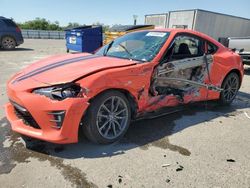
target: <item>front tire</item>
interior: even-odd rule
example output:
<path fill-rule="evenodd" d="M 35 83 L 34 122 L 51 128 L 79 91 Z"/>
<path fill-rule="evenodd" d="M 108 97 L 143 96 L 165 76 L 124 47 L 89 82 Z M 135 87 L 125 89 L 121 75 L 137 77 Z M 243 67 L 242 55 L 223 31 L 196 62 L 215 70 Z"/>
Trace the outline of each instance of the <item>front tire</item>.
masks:
<path fill-rule="evenodd" d="M 233 72 L 228 75 L 227 75 L 222 84 L 222 87 L 223 91 L 221 92 L 219 102 L 224 105 L 228 105 L 231 104 L 236 96 L 240 86 L 240 79 L 237 73 Z"/>
<path fill-rule="evenodd" d="M 125 96 L 121 92 L 117 91 L 108 91 L 96 97 L 91 104 L 89 109 L 84 117 L 83 126 L 83 131 L 87 138 L 93 142 L 102 144 L 106 144 L 115 142 L 122 138 L 126 132 L 129 126 L 131 117 L 131 111 L 129 102 Z"/>
<path fill-rule="evenodd" d="M 3 37 L 1 43 L 1 47 L 5 50 L 13 50 L 16 46 L 16 42 L 14 38 L 9 36 L 5 36 L 7 37 Z"/>

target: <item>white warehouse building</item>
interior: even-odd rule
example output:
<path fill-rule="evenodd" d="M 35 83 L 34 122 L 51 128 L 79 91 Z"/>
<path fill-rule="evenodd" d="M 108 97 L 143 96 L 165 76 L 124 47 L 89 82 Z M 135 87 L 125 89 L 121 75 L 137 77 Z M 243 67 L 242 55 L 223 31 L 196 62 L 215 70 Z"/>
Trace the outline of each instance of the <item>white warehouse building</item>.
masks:
<path fill-rule="evenodd" d="M 181 28 L 190 29 L 198 31 L 205 33 L 210 36 L 217 40 L 220 38 L 235 37 L 243 37 L 250 36 L 250 19 L 229 15 L 214 12 L 198 9 L 193 9 L 191 10 L 187 10 L 169 11 L 168 13 L 158 14 L 153 14 L 145 15 L 145 24 L 150 25 L 154 25 L 158 28 Z"/>

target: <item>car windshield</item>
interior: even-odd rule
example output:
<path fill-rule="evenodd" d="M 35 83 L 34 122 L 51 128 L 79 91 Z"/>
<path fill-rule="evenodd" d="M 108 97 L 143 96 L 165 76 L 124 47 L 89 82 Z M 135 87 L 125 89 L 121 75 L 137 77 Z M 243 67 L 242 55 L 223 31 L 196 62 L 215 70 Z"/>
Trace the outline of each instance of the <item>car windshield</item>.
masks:
<path fill-rule="evenodd" d="M 169 36 L 170 32 L 148 31 L 144 31 L 140 32 L 130 33 L 116 39 L 110 43 L 104 46 L 96 52 L 97 55 L 101 55 L 114 57 L 127 59 L 140 61 L 145 62 L 151 61 L 158 53 L 165 42 Z"/>

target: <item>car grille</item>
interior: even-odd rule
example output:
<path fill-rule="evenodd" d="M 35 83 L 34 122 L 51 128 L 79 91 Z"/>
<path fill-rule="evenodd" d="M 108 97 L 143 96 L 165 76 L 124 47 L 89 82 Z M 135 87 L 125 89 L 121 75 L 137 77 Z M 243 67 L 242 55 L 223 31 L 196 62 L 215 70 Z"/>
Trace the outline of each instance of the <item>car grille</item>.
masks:
<path fill-rule="evenodd" d="M 40 129 L 39 125 L 37 123 L 32 116 L 28 111 L 27 109 L 21 106 L 15 102 L 11 100 L 10 101 L 13 106 L 14 106 L 14 110 L 17 117 L 22 120 L 25 125 L 38 129 Z"/>

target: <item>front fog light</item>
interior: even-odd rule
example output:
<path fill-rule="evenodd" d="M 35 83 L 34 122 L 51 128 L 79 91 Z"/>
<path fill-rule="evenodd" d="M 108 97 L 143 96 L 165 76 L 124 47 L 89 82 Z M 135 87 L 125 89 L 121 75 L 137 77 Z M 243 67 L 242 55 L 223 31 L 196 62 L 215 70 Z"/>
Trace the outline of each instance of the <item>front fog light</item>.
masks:
<path fill-rule="evenodd" d="M 50 120 L 50 122 L 54 122 L 56 125 L 56 126 L 54 125 L 51 127 L 55 128 L 60 129 L 62 126 L 65 114 L 65 111 L 51 111 L 53 112 L 49 112 L 48 114 L 53 116 L 53 119 Z"/>

